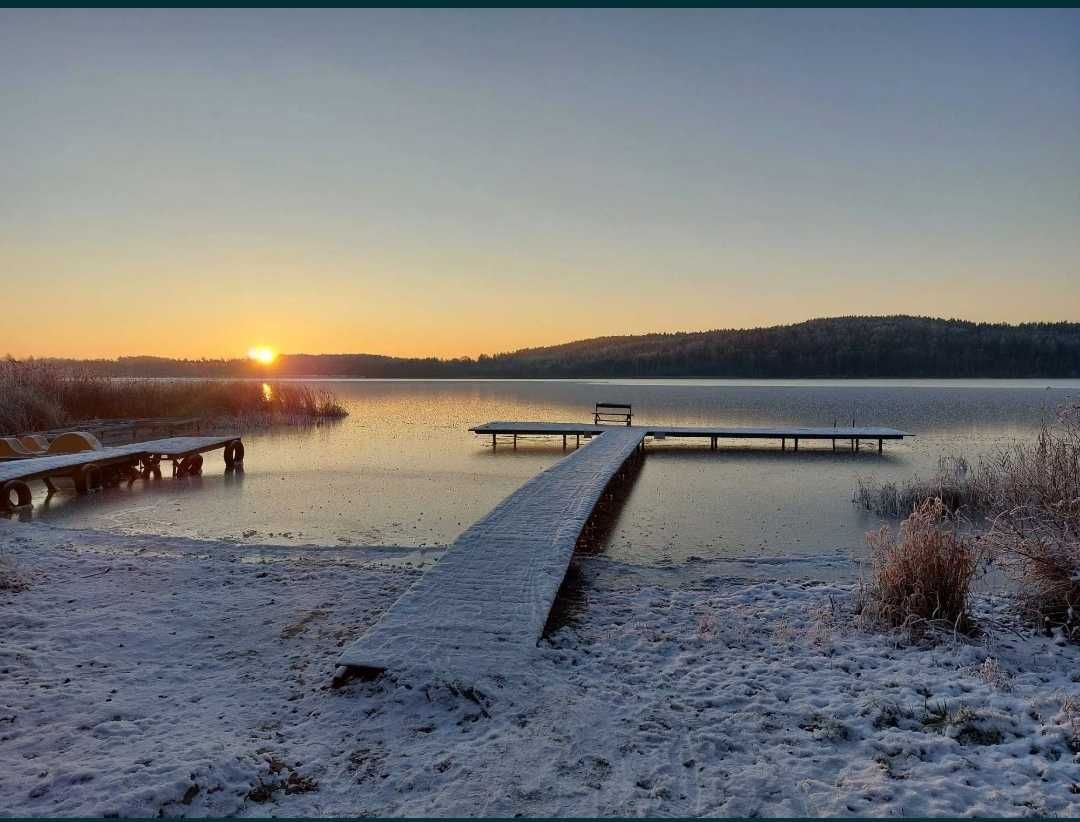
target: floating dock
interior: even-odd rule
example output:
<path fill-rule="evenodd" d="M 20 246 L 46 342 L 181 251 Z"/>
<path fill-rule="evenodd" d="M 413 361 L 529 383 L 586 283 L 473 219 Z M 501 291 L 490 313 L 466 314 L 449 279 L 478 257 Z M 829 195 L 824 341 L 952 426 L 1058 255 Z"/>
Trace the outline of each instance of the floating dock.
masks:
<path fill-rule="evenodd" d="M 635 426 L 621 426 L 638 432 L 643 443 L 647 438 L 659 440 L 674 439 L 709 439 L 711 450 L 716 450 L 721 439 L 777 441 L 785 451 L 790 440 L 794 450 L 798 452 L 800 440 L 819 441 L 831 441 L 834 452 L 838 442 L 848 442 L 851 450 L 859 451 L 862 441 L 876 442 L 880 454 L 885 440 L 900 440 L 913 435 L 892 428 L 880 427 L 751 427 Z M 498 436 L 510 436 L 516 441 L 517 436 L 562 436 L 564 447 L 572 435 L 580 445 L 580 439 L 592 437 L 613 429 L 611 425 L 593 424 L 526 422 L 490 422 L 470 429 L 473 433 L 492 436 L 492 446 L 497 446 Z"/>
<path fill-rule="evenodd" d="M 504 436 L 555 436 L 585 438 L 590 441 L 526 483 L 465 532 L 448 549 L 439 562 L 409 588 L 367 633 L 344 649 L 338 664 L 368 675 L 384 670 L 422 669 L 465 678 L 483 672 L 507 673 L 523 667 L 537 644 L 583 528 L 608 484 L 637 449 L 643 448 L 646 438 L 709 438 L 712 449 L 720 438 L 792 441 L 797 449 L 798 440 L 851 440 L 853 449 L 863 440 L 899 440 L 911 435 L 889 428 L 739 428 L 679 427 L 527 422 L 493 422 L 470 429 L 479 435 Z"/>
<path fill-rule="evenodd" d="M 29 508 L 31 504 L 30 481 L 42 480 L 51 493 L 54 489 L 53 481 L 62 478 L 71 480 L 79 494 L 91 492 L 115 480 L 160 477 L 162 460 L 172 462 L 174 477 L 201 473 L 203 453 L 223 448 L 227 470 L 243 463 L 244 449 L 241 440 L 235 436 L 202 437 L 202 436 L 168 438 L 70 453 L 0 462 L 0 512 Z"/>

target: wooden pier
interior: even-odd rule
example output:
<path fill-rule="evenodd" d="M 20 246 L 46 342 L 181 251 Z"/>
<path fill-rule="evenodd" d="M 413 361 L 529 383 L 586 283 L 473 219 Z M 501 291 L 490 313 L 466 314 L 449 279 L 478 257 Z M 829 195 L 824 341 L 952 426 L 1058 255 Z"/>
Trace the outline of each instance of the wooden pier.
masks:
<path fill-rule="evenodd" d="M 836 452 L 838 442 L 848 443 L 851 451 L 859 451 L 863 441 L 876 442 L 878 452 L 882 453 L 884 440 L 902 440 L 913 435 L 892 428 L 880 427 L 786 427 L 782 426 L 760 427 L 631 426 L 625 426 L 639 433 L 643 444 L 647 439 L 708 439 L 712 450 L 717 450 L 720 439 L 753 440 L 779 442 L 782 450 L 786 450 L 790 441 L 793 451 L 798 451 L 800 441 L 829 441 Z M 475 434 L 490 435 L 493 447 L 498 447 L 498 437 L 510 437 L 513 445 L 518 437 L 531 436 L 562 437 L 564 448 L 568 443 L 568 438 L 573 437 L 579 446 L 581 439 L 592 437 L 612 429 L 612 425 L 596 424 L 529 422 L 491 422 L 469 429 Z"/>
<path fill-rule="evenodd" d="M 499 436 L 552 436 L 590 441 L 519 488 L 458 538 L 433 568 L 429 570 L 361 637 L 344 649 L 338 664 L 369 675 L 384 670 L 423 669 L 459 678 L 484 672 L 509 673 L 522 668 L 537 645 L 579 536 L 604 490 L 633 453 L 644 446 L 646 438 L 708 438 L 713 449 L 719 439 L 757 439 L 786 441 L 827 440 L 851 440 L 853 450 L 861 440 L 898 440 L 910 435 L 891 428 L 753 428 L 667 427 L 565 423 L 493 422 L 470 429 L 479 435 L 490 435 L 494 446 Z"/>
<path fill-rule="evenodd" d="M 586 447 L 576 451 L 533 478 L 465 532 L 450 547 L 436 565 L 425 573 L 365 635 L 345 649 L 338 664 L 368 672 L 419 667 L 450 675 L 467 676 L 483 671 L 507 673 L 522 665 L 540 637 L 580 533 L 608 483 L 639 446 L 642 436 L 634 428 L 609 427 Z"/>
<path fill-rule="evenodd" d="M 130 483 L 139 478 L 161 477 L 161 461 L 171 461 L 173 476 L 201 474 L 204 453 L 219 449 L 225 449 L 224 457 L 227 470 L 241 466 L 245 455 L 242 441 L 237 436 L 193 437 L 169 438 L 65 454 L 37 457 L 0 463 L 0 513 L 30 508 L 32 496 L 29 482 L 37 480 L 43 481 L 51 494 L 55 489 L 54 480 L 63 478 L 72 481 L 77 492 L 83 494 L 126 480 Z"/>

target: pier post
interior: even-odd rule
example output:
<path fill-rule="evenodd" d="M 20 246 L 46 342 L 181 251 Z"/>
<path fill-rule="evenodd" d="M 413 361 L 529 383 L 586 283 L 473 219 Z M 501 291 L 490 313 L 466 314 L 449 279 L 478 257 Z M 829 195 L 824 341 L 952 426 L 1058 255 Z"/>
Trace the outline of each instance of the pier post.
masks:
<path fill-rule="evenodd" d="M 786 438 L 782 438 L 782 451 L 786 451 Z"/>
<path fill-rule="evenodd" d="M 835 454 L 836 450 L 836 438 L 832 438 L 832 450 Z"/>
<path fill-rule="evenodd" d="M 712 438 L 711 436 L 711 450 L 713 451 L 717 450 L 717 437 L 713 436 Z"/>
<path fill-rule="evenodd" d="M 580 446 L 580 434 L 577 434 L 576 437 L 575 444 L 575 448 L 579 448 Z"/>
<path fill-rule="evenodd" d="M 562 438 L 562 445 L 564 452 L 567 448 L 567 435 L 563 433 Z"/>
<path fill-rule="evenodd" d="M 794 451 L 797 452 L 799 447 L 799 440 L 798 438 L 794 438 Z"/>
<path fill-rule="evenodd" d="M 513 434 L 513 449 L 516 450 L 517 444 L 517 433 Z"/>
<path fill-rule="evenodd" d="M 878 443 L 878 453 L 882 455 L 883 449 L 883 440 L 879 438 Z"/>

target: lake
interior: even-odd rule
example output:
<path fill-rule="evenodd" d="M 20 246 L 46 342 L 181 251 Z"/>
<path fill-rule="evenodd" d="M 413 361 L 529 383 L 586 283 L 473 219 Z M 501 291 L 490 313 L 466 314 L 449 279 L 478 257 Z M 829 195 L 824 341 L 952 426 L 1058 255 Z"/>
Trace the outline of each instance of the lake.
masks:
<path fill-rule="evenodd" d="M 595 401 L 633 403 L 635 422 L 663 424 L 798 425 L 883 425 L 911 432 L 915 438 L 856 453 L 804 441 L 798 453 L 781 452 L 778 445 L 728 442 L 712 453 L 707 440 L 651 442 L 639 470 L 630 477 L 624 499 L 588 553 L 613 568 L 648 569 L 657 576 L 727 573 L 846 575 L 853 571 L 849 558 L 864 551 L 864 534 L 881 520 L 853 506 L 851 494 L 860 476 L 900 480 L 933 473 L 940 455 L 957 452 L 972 457 L 1036 432 L 1061 404 L 1080 398 L 1080 381 L 726 381 L 722 380 L 500 381 L 321 380 L 319 384 L 336 392 L 351 414 L 340 423 L 246 434 L 246 472 L 225 477 L 220 452 L 207 456 L 203 477 L 136 484 L 83 498 L 60 494 L 48 502 L 38 493 L 34 518 L 57 526 L 289 545 L 350 546 L 432 546 L 446 544 L 531 476 L 564 456 L 560 439 L 520 439 L 516 451 L 467 432 L 470 426 L 494 420 L 588 421 Z"/>

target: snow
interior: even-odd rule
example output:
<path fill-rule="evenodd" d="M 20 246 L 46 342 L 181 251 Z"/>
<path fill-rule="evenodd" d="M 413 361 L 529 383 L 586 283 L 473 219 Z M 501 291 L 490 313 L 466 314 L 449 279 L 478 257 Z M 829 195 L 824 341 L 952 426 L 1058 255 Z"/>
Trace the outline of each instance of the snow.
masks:
<path fill-rule="evenodd" d="M 584 560 L 565 624 L 540 643 L 529 668 L 457 682 L 414 669 L 330 688 L 342 645 L 374 622 L 419 576 L 415 569 L 378 561 L 378 552 L 272 554 L 233 543 L 191 543 L 91 534 L 0 520 L 0 558 L 24 584 L 0 589 L 0 815 L 708 815 L 1080 815 L 1080 647 L 1011 633 L 1011 604 L 1006 597 L 980 598 L 976 613 L 996 628 L 978 642 L 915 647 L 860 627 L 849 611 L 854 589 L 847 583 L 707 577 L 662 585 L 624 569 L 614 580 L 602 562 Z"/>

